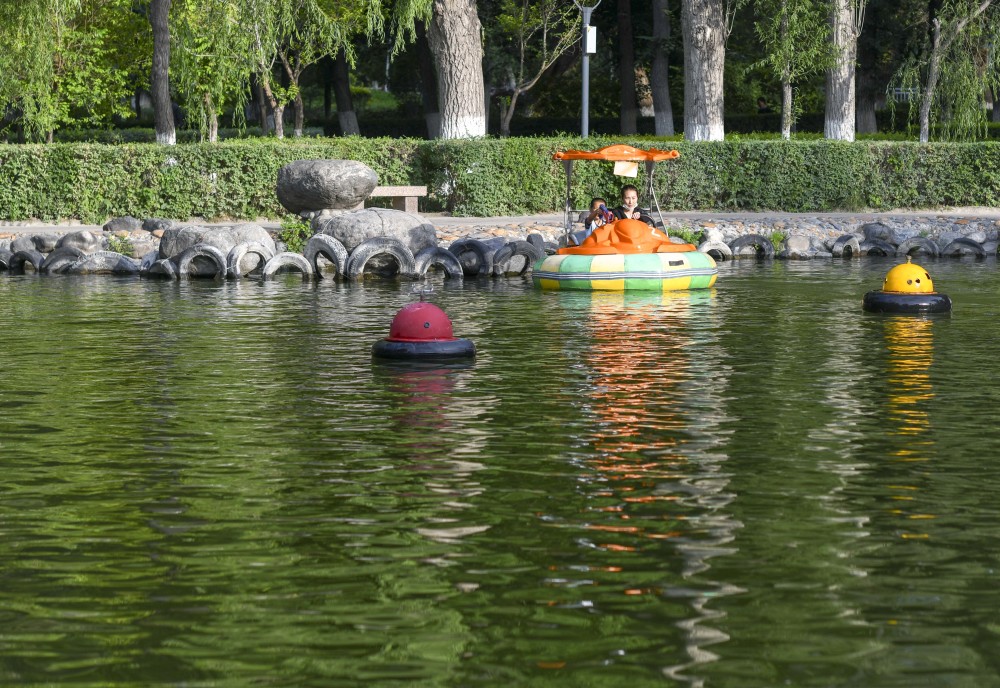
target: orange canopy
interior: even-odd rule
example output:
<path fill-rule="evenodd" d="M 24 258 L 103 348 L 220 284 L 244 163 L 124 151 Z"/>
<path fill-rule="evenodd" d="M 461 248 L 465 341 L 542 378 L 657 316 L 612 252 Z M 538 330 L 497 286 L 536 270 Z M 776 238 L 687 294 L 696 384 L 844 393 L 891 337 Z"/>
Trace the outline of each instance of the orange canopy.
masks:
<path fill-rule="evenodd" d="M 617 161 L 650 161 L 654 162 L 678 158 L 681 154 L 676 150 L 665 151 L 656 149 L 644 150 L 621 144 L 608 146 L 594 151 L 566 150 L 555 153 L 553 157 L 557 160 L 594 160 Z"/>

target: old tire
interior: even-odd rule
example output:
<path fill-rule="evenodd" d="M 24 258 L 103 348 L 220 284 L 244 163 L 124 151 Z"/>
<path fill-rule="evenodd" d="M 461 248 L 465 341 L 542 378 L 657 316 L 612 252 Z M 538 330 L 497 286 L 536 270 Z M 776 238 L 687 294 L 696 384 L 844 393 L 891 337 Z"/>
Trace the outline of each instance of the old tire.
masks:
<path fill-rule="evenodd" d="M 526 241 L 511 241 L 496 251 L 493 257 L 493 264 L 492 275 L 498 277 L 507 275 L 507 267 L 513 257 L 522 255 L 525 259 L 525 266 L 517 273 L 522 275 L 531 270 L 532 266 L 546 255 L 541 249 Z"/>
<path fill-rule="evenodd" d="M 181 276 L 190 276 L 190 268 L 193 260 L 197 258 L 206 258 L 214 265 L 215 271 L 212 277 L 215 279 L 224 279 L 227 274 L 227 259 L 220 249 L 214 246 L 207 244 L 196 244 L 183 251 L 180 255 L 177 261 L 177 273 Z"/>
<path fill-rule="evenodd" d="M 493 256 L 495 252 L 485 242 L 474 239 L 461 239 L 454 242 L 449 246 L 448 250 L 453 253 L 462 265 L 466 276 L 474 276 L 482 274 L 491 274 L 493 267 Z M 476 257 L 476 261 L 471 265 L 467 266 L 461 261 L 464 253 L 473 253 Z"/>
<path fill-rule="evenodd" d="M 335 277 L 344 277 L 348 258 L 348 252 L 342 243 L 335 238 L 324 234 L 317 234 L 310 238 L 305 247 L 303 254 L 307 261 L 312 265 L 314 273 L 317 278 L 323 278 L 317 259 L 322 256 L 331 262 L 335 268 Z"/>
<path fill-rule="evenodd" d="M 405 277 L 412 277 L 415 273 L 414 257 L 411 252 L 401 241 L 388 237 L 373 237 L 361 242 L 349 255 L 344 275 L 349 279 L 356 280 L 362 279 L 365 266 L 371 258 L 377 255 L 389 255 L 395 259 L 399 267 L 399 274 Z"/>
<path fill-rule="evenodd" d="M 418 252 L 414 259 L 415 269 L 414 274 L 418 277 L 424 277 L 430 267 L 436 265 L 442 269 L 447 279 L 463 280 L 464 276 L 462 266 L 457 257 L 448 250 L 440 247 L 429 247 Z"/>
<path fill-rule="evenodd" d="M 757 234 L 748 234 L 736 238 L 729 244 L 733 257 L 741 257 L 746 255 L 745 249 L 749 248 L 753 249 L 755 257 L 759 259 L 773 258 L 775 254 L 773 243 L 769 239 Z"/>
<path fill-rule="evenodd" d="M 232 279 L 237 279 L 245 276 L 240 266 L 243 258 L 248 254 L 255 254 L 261 258 L 261 265 L 266 264 L 274 255 L 273 251 L 269 248 L 258 242 L 241 242 L 233 247 L 229 252 L 226 258 L 227 276 Z"/>
<path fill-rule="evenodd" d="M 845 234 L 836 239 L 831 249 L 833 257 L 841 258 L 845 257 L 852 258 L 859 258 L 861 254 L 860 242 L 857 236 L 853 234 Z"/>

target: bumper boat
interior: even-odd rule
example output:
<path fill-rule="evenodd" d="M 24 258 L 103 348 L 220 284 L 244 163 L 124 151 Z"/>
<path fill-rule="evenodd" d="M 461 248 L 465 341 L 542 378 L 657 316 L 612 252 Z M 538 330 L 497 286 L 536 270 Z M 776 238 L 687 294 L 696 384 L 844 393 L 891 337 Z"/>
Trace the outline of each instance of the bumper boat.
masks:
<path fill-rule="evenodd" d="M 653 172 L 656 161 L 679 158 L 679 151 L 643 150 L 624 145 L 613 145 L 594 151 L 567 151 L 556 153 L 554 158 L 563 162 L 567 178 L 567 193 L 564 220 L 567 245 L 534 264 L 532 274 L 534 284 L 542 289 L 602 291 L 668 291 L 711 288 L 717 279 L 717 268 L 712 256 L 699 252 L 693 244 L 673 242 L 664 230 L 637 219 L 620 219 L 597 228 L 577 246 L 570 246 L 571 228 L 571 187 L 573 160 L 599 160 L 619 162 L 646 162 L 646 195 L 653 202 L 663 227 L 662 217 L 653 189 Z"/>

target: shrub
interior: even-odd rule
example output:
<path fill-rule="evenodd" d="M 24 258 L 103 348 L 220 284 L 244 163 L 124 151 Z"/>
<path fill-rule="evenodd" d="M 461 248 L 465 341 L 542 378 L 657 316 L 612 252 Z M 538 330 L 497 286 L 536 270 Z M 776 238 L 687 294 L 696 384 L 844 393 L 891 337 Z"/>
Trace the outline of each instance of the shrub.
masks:
<path fill-rule="evenodd" d="M 430 141 L 389 138 L 240 139 L 211 144 L 190 143 L 167 147 L 144 143 L 98 144 L 0 145 L 0 216 L 11 220 L 76 218 L 97 224 L 115 216 L 227 219 L 285 216 L 274 191 L 278 169 L 292 160 L 330 158 L 359 160 L 374 168 L 382 185 L 426 184 L 430 190 L 423 209 L 448 209 L 457 215 L 478 216 L 530 214 L 562 210 L 566 191 L 564 165 L 552 157 L 557 150 L 597 148 L 614 143 L 629 143 L 638 147 L 678 148 L 681 159 L 656 165 L 654 187 L 662 210 L 780 211 L 797 212 L 1000 204 L 1000 142 L 918 144 L 902 141 L 759 140 L 755 137 L 715 142 L 668 141 L 652 138 L 563 137 Z M 572 206 L 581 209 L 595 195 L 615 199 L 623 182 L 606 162 L 577 162 L 573 164 Z M 628 180 L 643 189 L 646 173 L 641 169 L 638 179 Z"/>

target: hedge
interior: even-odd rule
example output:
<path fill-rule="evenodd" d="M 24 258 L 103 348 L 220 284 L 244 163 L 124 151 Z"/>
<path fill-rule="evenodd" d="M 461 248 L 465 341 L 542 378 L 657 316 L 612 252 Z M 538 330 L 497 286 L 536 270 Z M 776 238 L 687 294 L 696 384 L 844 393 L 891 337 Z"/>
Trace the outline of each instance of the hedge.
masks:
<path fill-rule="evenodd" d="M 563 208 L 565 189 L 564 165 L 552 159 L 553 152 L 569 148 L 593 148 L 623 142 L 642 147 L 676 147 L 682 157 L 656 166 L 656 190 L 663 210 L 787 211 L 796 212 L 981 205 L 1000 206 L 1000 143 L 857 142 L 750 140 L 699 143 L 596 137 L 507 138 L 464 141 L 345 137 L 292 140 L 236 140 L 213 144 L 181 144 L 167 148 L 153 144 L 64 144 L 0 146 L 0 217 L 12 220 L 36 219 L 50 221 L 73 218 L 90 223 L 117 216 L 225 219 L 284 216 L 273 190 L 278 168 L 296 159 L 337 158 L 360 160 L 373 168 L 384 185 L 426 184 L 431 192 L 422 210 L 448 209 L 457 215 L 482 216 L 551 212 Z M 573 207 L 584 207 L 592 195 L 616 196 L 623 179 L 612 176 L 610 163 L 575 162 Z M 634 181 L 642 188 L 643 173 Z"/>

